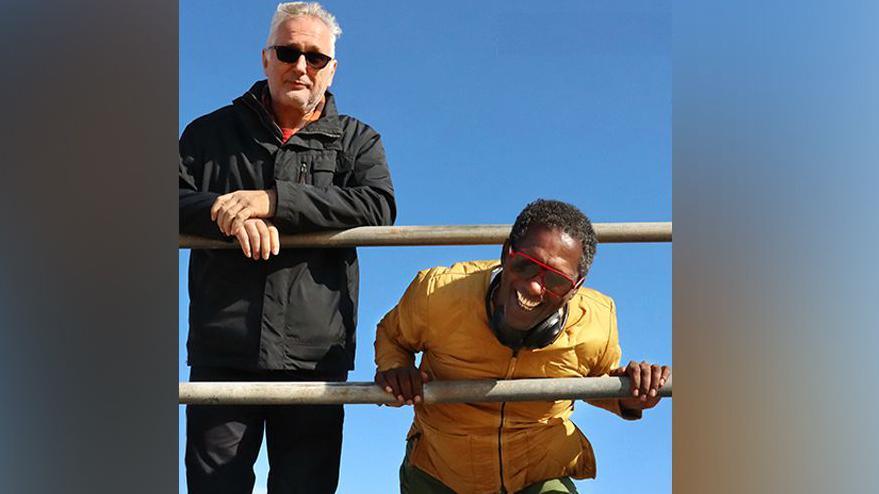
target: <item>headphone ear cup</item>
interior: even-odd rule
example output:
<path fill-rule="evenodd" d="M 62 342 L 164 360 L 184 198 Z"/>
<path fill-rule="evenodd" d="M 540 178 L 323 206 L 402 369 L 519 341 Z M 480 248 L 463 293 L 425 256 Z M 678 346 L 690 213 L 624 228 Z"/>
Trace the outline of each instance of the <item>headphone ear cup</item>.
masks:
<path fill-rule="evenodd" d="M 500 276 L 493 273 L 485 298 L 485 305 L 488 324 L 496 338 L 503 344 L 510 347 L 512 343 L 500 330 L 502 320 L 502 316 L 501 312 L 497 310 L 493 311 L 492 306 L 491 298 L 500 281 Z"/>
<path fill-rule="evenodd" d="M 564 327 L 564 323 L 567 318 L 567 307 L 562 311 L 556 312 L 527 332 L 523 340 L 523 346 L 532 349 L 542 348 L 548 346 L 554 342 Z"/>

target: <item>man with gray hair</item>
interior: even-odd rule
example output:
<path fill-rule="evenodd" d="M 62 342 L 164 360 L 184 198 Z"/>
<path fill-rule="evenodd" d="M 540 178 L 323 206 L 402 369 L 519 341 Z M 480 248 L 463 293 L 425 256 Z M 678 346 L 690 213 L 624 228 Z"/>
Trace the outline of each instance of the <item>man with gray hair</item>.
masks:
<path fill-rule="evenodd" d="M 344 381 L 353 366 L 358 293 L 358 262 L 355 248 L 280 250 L 279 234 L 391 224 L 397 216 L 392 184 L 379 134 L 359 120 L 338 113 L 329 89 L 338 66 L 334 44 L 341 31 L 333 15 L 316 3 L 293 2 L 278 5 L 261 58 L 266 80 L 258 82 L 230 105 L 190 122 L 180 138 L 179 194 L 179 233 L 239 241 L 240 251 L 192 250 L 189 271 L 189 335 L 187 345 L 191 381 Z M 253 468 L 265 431 L 269 461 L 268 492 L 334 493 L 338 482 L 343 416 L 342 406 L 259 406 L 191 405 L 187 407 L 187 442 L 185 456 L 189 493 L 252 493 L 255 479 Z"/>

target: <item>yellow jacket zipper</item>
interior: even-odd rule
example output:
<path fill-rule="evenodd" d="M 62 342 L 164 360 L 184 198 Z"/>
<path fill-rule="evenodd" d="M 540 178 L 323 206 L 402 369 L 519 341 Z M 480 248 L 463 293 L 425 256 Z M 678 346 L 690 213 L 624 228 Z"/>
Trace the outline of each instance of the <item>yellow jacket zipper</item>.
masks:
<path fill-rule="evenodd" d="M 502 434 L 504 423 L 504 413 L 506 402 L 502 402 L 500 409 L 500 423 L 498 433 L 498 453 L 499 461 L 500 483 L 500 493 L 503 494 L 507 493 L 504 483 L 503 464 L 502 441 Z M 517 360 L 519 349 L 513 351 L 513 353 L 506 375 L 503 379 L 510 379 L 514 372 Z"/>

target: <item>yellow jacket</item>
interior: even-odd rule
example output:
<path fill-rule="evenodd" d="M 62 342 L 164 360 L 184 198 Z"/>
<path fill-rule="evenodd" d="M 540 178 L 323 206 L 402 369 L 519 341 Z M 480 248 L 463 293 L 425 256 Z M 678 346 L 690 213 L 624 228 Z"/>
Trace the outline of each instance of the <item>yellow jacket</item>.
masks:
<path fill-rule="evenodd" d="M 375 345 L 378 370 L 414 365 L 414 353 L 423 352 L 420 368 L 437 380 L 548 378 L 599 376 L 618 366 L 621 355 L 613 299 L 591 289 L 581 287 L 568 304 L 569 316 L 564 330 L 552 345 L 537 350 L 521 349 L 516 353 L 499 343 L 489 327 L 485 307 L 485 298 L 492 268 L 498 266 L 498 261 L 474 261 L 420 271 L 397 305 L 379 322 Z M 512 493 L 538 481 L 565 476 L 594 479 L 596 471 L 592 446 L 569 418 L 573 411 L 573 401 L 560 400 L 552 402 L 522 402 L 418 405 L 408 437 L 415 441 L 409 457 L 411 463 L 459 493 L 498 493 L 502 487 Z M 589 402 L 620 415 L 617 400 Z"/>

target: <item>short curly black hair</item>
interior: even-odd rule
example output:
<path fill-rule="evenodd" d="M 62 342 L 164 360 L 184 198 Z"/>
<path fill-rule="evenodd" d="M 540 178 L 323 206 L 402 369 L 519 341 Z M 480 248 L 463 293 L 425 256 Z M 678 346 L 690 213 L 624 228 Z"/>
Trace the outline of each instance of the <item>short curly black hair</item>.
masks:
<path fill-rule="evenodd" d="M 585 277 L 593 261 L 596 251 L 597 239 L 590 221 L 586 215 L 573 205 L 560 201 L 555 200 L 537 199 L 526 206 L 519 214 L 511 230 L 508 242 L 514 247 L 525 237 L 529 228 L 533 225 L 539 225 L 552 229 L 562 230 L 574 239 L 579 241 L 582 247 L 582 253 L 579 264 L 580 276 Z"/>

